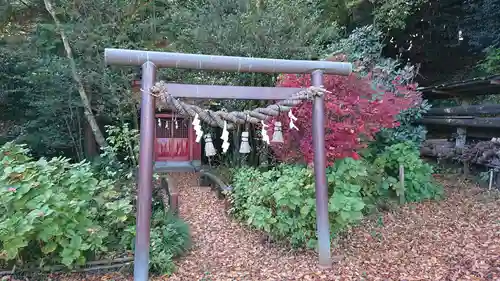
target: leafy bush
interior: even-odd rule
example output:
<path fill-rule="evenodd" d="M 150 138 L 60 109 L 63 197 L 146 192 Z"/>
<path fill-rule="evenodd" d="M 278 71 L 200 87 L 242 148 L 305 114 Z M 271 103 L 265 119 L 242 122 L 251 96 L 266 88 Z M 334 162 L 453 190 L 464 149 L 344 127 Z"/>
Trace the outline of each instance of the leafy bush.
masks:
<path fill-rule="evenodd" d="M 233 190 L 230 194 L 230 200 L 232 204 L 231 213 L 238 219 L 246 221 L 248 225 L 267 232 L 274 238 L 289 241 L 292 245 L 314 247 L 316 243 L 316 213 L 314 179 L 312 171 L 305 166 L 282 164 L 271 170 L 262 173 L 257 168 L 245 167 L 238 169 L 234 175 Z M 334 165 L 327 168 L 328 190 L 329 202 L 328 206 L 331 229 L 333 233 L 338 233 L 361 220 L 364 213 L 370 212 L 373 203 L 383 201 L 393 201 L 400 191 L 397 176 L 400 162 L 405 166 L 405 196 L 408 201 L 417 201 L 439 197 L 442 192 L 442 187 L 434 183 L 431 176 L 432 168 L 420 160 L 413 144 L 401 143 L 390 147 L 381 155 L 371 162 L 364 160 L 355 160 L 348 157 L 336 161 Z"/>
<path fill-rule="evenodd" d="M 110 145 L 106 147 L 104 152 L 107 154 L 112 154 L 117 156 L 121 156 L 122 162 L 126 163 L 130 166 L 137 166 L 138 161 L 139 157 L 139 130 L 130 128 L 128 123 L 124 123 L 120 126 L 115 126 L 109 125 L 105 126 L 108 137 L 106 139 Z"/>
<path fill-rule="evenodd" d="M 333 232 L 335 233 L 340 231 L 351 224 L 355 223 L 362 219 L 362 211 L 365 207 L 363 196 L 363 191 L 369 191 L 362 186 L 367 186 L 367 180 L 368 172 L 367 167 L 363 161 L 356 161 L 351 158 L 345 158 L 340 160 L 327 170 L 327 176 L 329 187 L 329 205 L 330 219 L 334 222 L 331 226 Z"/>
<path fill-rule="evenodd" d="M 382 56 L 382 51 L 385 46 L 383 42 L 384 33 L 370 24 L 353 30 L 349 36 L 331 45 L 330 48 L 334 54 L 346 54 L 346 60 L 354 63 L 362 76 L 372 73 L 372 82 L 374 86 L 385 88 L 388 91 L 394 92 L 402 85 L 408 85 L 415 89 L 414 80 L 417 74 L 418 69 L 414 66 L 408 63 L 402 65 L 400 61 L 390 58 L 386 58 Z M 412 141 L 417 145 L 425 139 L 426 131 L 424 126 L 420 125 L 415 125 L 415 121 L 421 118 L 423 114 L 429 110 L 430 106 L 427 100 L 423 100 L 420 93 L 415 93 L 415 99 L 416 103 L 400 112 L 396 118 L 400 125 L 393 128 L 384 128 L 377 133 L 375 142 L 370 143 L 370 146 L 381 151 L 386 146 L 405 141 Z M 396 79 L 398 83 L 393 83 Z"/>
<path fill-rule="evenodd" d="M 370 148 L 381 151 L 387 146 L 404 141 L 411 141 L 418 145 L 425 137 L 426 131 L 423 126 L 413 125 L 431 106 L 424 100 L 413 82 L 417 69 L 409 64 L 402 66 L 399 61 L 381 56 L 384 45 L 382 41 L 383 33 L 370 25 L 354 29 L 350 36 L 331 45 L 329 49 L 334 52 L 326 60 L 353 62 L 357 73 L 349 77 L 325 76 L 324 81 L 325 88 L 333 93 L 325 96 L 326 133 L 325 137 L 328 165 L 334 164 L 335 160 L 345 157 L 358 158 L 357 152 L 361 149 L 366 147 L 368 140 Z M 300 128 L 299 132 L 288 128 L 288 116 L 282 116 L 274 119 L 282 121 L 285 141 L 284 145 L 272 144 L 273 150 L 280 160 L 290 162 L 304 161 L 309 162 L 312 158 L 312 135 L 310 123 L 312 112 L 312 102 L 305 102 L 294 108 L 294 114 L 299 118 L 295 123 Z M 310 85 L 310 76 L 282 75 L 277 85 L 287 87 L 302 87 Z M 272 125 L 268 130 L 273 130 Z"/>
<path fill-rule="evenodd" d="M 109 145 L 106 147 L 102 148 L 102 152 L 97 158 L 93 159 L 92 165 L 96 174 L 103 178 L 113 179 L 119 181 L 128 188 L 122 188 L 122 192 L 127 193 L 127 196 L 132 196 L 128 193 L 135 190 L 135 171 L 137 167 L 139 152 L 139 131 L 136 129 L 130 129 L 129 124 L 125 123 L 120 126 L 115 126 L 109 125 L 105 126 L 107 135 L 106 140 Z"/>
<path fill-rule="evenodd" d="M 132 250 L 135 236 L 135 212 L 134 208 L 135 182 L 131 171 L 125 164 L 115 160 L 108 165 L 101 165 L 101 174 L 97 174 L 90 164 L 85 162 L 72 164 L 65 158 L 42 159 L 36 160 L 29 156 L 29 151 L 26 146 L 9 143 L 0 148 L 1 163 L 0 178 L 0 259 L 22 266 L 27 262 L 36 261 L 41 265 L 61 263 L 69 267 L 84 263 L 88 260 L 122 253 Z M 161 273 L 170 273 L 174 267 L 172 259 L 188 249 L 190 243 L 188 227 L 184 222 L 164 212 L 161 200 L 154 200 L 155 208 L 152 220 L 150 253 L 152 270 Z M 109 160 L 103 152 L 103 163 Z"/>
<path fill-rule="evenodd" d="M 267 232 L 273 237 L 290 241 L 292 245 L 314 247 L 316 243 L 316 214 L 314 177 L 311 170 L 303 166 L 282 164 L 269 171 L 261 172 L 255 168 L 246 167 L 238 170 L 234 177 L 233 190 L 230 196 L 232 204 L 231 212 L 238 218 L 245 221 L 249 225 Z M 333 167 L 328 170 L 330 220 L 334 231 L 340 231 L 348 225 L 359 221 L 362 217 L 362 211 L 365 206 L 361 194 L 362 188 L 360 179 L 366 176 L 366 169 L 361 161 L 356 161 L 350 158 L 341 160 Z"/>
<path fill-rule="evenodd" d="M 246 220 L 247 224 L 267 232 L 276 237 L 287 237 L 295 245 L 300 245 L 306 243 L 314 243 L 315 235 L 315 209 L 313 175 L 307 168 L 298 166 L 280 165 L 275 169 L 262 173 L 258 169 L 249 167 L 241 168 L 234 176 L 234 188 L 231 199 L 233 205 L 232 210 L 238 218 Z"/>
<path fill-rule="evenodd" d="M 153 207 L 151 225 L 150 248 L 150 261 L 151 271 L 163 274 L 171 273 L 174 269 L 173 258 L 180 255 L 189 249 L 191 243 L 189 230 L 188 226 L 185 222 L 169 213 L 165 213 L 163 203 L 159 196 L 153 198 Z M 106 126 L 106 131 L 108 135 L 106 140 L 110 145 L 101 153 L 100 161 L 96 163 L 95 167 L 100 173 L 106 177 L 118 180 L 126 186 L 121 189 L 123 195 L 132 200 L 135 195 L 135 181 L 134 172 L 137 168 L 139 152 L 139 132 L 135 129 L 131 129 L 126 122 L 120 126 Z M 134 248 L 135 230 L 135 221 L 131 221 L 124 230 L 116 235 L 121 240 L 116 244 L 131 250 Z"/>
<path fill-rule="evenodd" d="M 183 254 L 189 250 L 191 245 L 191 239 L 188 226 L 185 222 L 169 213 L 164 212 L 162 204 L 159 200 L 154 200 L 156 206 L 153 211 L 151 223 L 150 250 L 150 267 L 151 271 L 161 274 L 167 274 L 172 273 L 175 269 L 174 263 L 172 262 L 174 258 Z M 127 227 L 121 239 L 121 244 L 127 247 L 127 249 L 134 249 L 135 225 Z"/>
<path fill-rule="evenodd" d="M 408 17 L 416 13 L 422 6 L 428 2 L 427 0 L 406 1 L 402 0 L 386 0 L 384 1 L 377 1 L 375 5 L 374 13 L 374 23 L 384 29 L 397 29 L 404 30 L 406 26 L 406 22 Z"/>
<path fill-rule="evenodd" d="M 175 269 L 172 259 L 183 254 L 188 251 L 191 245 L 191 241 L 188 226 L 185 222 L 169 213 L 166 216 L 162 209 L 153 213 L 151 238 L 150 263 L 151 268 L 154 272 L 169 273 Z M 170 261 L 167 263 L 164 261 Z"/>
<path fill-rule="evenodd" d="M 0 172 L 0 189 L 1 213 L 0 234 L 1 258 L 5 260 L 47 259 L 56 263 L 62 263 L 69 266 L 75 263 L 83 264 L 90 253 L 107 251 L 108 230 L 127 220 L 131 216 L 132 208 L 131 202 L 120 197 L 112 181 L 106 180 L 98 180 L 93 174 L 89 163 L 70 164 L 68 159 L 60 158 L 33 160 L 24 145 L 19 145 L 9 142 L 0 149 L 2 160 L 2 168 Z"/>
<path fill-rule="evenodd" d="M 389 189 L 389 183 L 392 183 L 393 190 L 399 195 L 399 184 L 394 184 L 397 182 L 399 166 L 403 164 L 404 172 L 405 199 L 408 201 L 421 201 L 427 199 L 436 199 L 442 196 L 442 187 L 435 182 L 432 176 L 433 172 L 432 166 L 424 162 L 420 157 L 420 152 L 413 142 L 402 142 L 404 143 L 395 144 L 386 148 L 384 152 L 375 158 L 374 165 L 380 169 L 378 174 L 387 175 L 388 179 L 383 184 L 383 189 Z"/>
<path fill-rule="evenodd" d="M 346 157 L 358 158 L 356 151 L 366 146 L 366 142 L 374 139 L 376 133 L 383 128 L 392 128 L 400 125 L 396 118 L 401 111 L 412 107 L 418 104 L 420 96 L 416 93 L 413 86 L 396 85 L 394 91 L 389 91 L 385 89 L 373 88 L 370 76 L 359 78 L 354 74 L 348 77 L 325 75 L 324 80 L 324 87 L 332 93 L 325 94 L 325 146 L 328 165 L 332 165 L 336 160 Z M 304 161 L 310 163 L 313 158 L 311 117 L 312 119 L 312 102 L 304 102 L 294 108 L 294 114 L 298 119 L 295 123 L 299 130 L 288 128 L 289 116 L 283 116 L 275 117 L 274 120 L 280 120 L 283 125 L 284 144 L 272 143 L 272 148 L 280 160 L 290 162 Z M 311 75 L 282 75 L 278 85 L 286 87 L 306 87 L 311 85 Z M 273 122 L 271 123 L 269 134 L 272 134 Z M 393 82 L 398 85 L 398 80 Z"/>
<path fill-rule="evenodd" d="M 500 48 L 499 48 L 490 47 L 485 50 L 486 54 L 486 58 L 479 64 L 480 69 L 489 74 L 496 74 L 500 73 Z"/>

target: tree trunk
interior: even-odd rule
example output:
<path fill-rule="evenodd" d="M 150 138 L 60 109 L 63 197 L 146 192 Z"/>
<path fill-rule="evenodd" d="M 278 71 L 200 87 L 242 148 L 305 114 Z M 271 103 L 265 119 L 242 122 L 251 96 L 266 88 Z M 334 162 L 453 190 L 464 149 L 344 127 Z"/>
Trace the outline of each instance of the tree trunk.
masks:
<path fill-rule="evenodd" d="M 84 122 L 84 150 L 86 159 L 91 159 L 96 156 L 98 150 L 97 149 L 94 134 L 91 127 L 88 122 Z M 90 105 L 92 98 L 91 93 L 88 93 L 88 98 Z"/>
<path fill-rule="evenodd" d="M 69 42 L 65 34 L 60 22 L 57 17 L 54 9 L 50 0 L 44 0 L 45 7 L 52 17 L 56 26 L 60 33 L 61 38 L 66 52 L 67 57 L 69 61 L 72 73 L 74 79 L 77 84 L 78 90 L 84 109 L 84 114 L 87 121 L 95 137 L 96 142 L 102 147 L 106 147 L 108 146 L 103 134 L 100 129 L 94 116 L 92 112 L 90 103 L 86 93 L 82 82 L 77 72 L 76 65 Z"/>

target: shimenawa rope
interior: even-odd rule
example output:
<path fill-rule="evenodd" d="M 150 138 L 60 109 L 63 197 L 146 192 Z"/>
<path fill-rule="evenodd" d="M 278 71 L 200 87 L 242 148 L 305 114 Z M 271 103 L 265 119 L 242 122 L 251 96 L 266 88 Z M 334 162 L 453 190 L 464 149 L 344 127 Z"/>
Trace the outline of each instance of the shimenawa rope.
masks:
<path fill-rule="evenodd" d="M 233 129 L 235 124 L 243 124 L 250 123 L 257 124 L 267 119 L 288 111 L 295 106 L 306 100 L 329 93 L 325 88 L 321 87 L 312 86 L 302 90 L 293 95 L 288 99 L 280 101 L 278 103 L 270 105 L 264 108 L 257 108 L 253 110 L 240 112 L 238 111 L 229 112 L 221 110 L 215 111 L 200 108 L 198 106 L 186 103 L 175 98 L 167 92 L 167 85 L 164 81 L 160 81 L 151 88 L 151 94 L 159 99 L 162 103 L 176 110 L 179 114 L 194 117 L 197 113 L 201 120 L 214 127 L 218 126 L 222 128 L 224 125 L 224 121 L 228 121 L 227 128 L 229 130 Z"/>

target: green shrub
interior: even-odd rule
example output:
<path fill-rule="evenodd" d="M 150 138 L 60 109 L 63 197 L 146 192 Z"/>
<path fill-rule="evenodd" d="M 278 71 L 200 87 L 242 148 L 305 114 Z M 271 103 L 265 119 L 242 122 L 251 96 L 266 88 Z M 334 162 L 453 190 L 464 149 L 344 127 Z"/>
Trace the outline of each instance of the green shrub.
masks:
<path fill-rule="evenodd" d="M 165 215 L 162 209 L 153 213 L 151 238 L 150 261 L 151 271 L 165 274 L 173 272 L 175 268 L 172 259 L 181 255 L 190 250 L 191 242 L 188 225 L 180 219 L 170 214 Z"/>
<path fill-rule="evenodd" d="M 231 213 L 238 219 L 243 220 L 249 225 L 266 232 L 275 239 L 289 241 L 292 245 L 314 247 L 316 243 L 316 214 L 314 176 L 311 170 L 303 166 L 282 164 L 271 170 L 264 172 L 259 171 L 258 168 L 244 167 L 237 170 L 234 175 L 233 189 L 229 197 L 232 204 Z M 405 165 L 405 196 L 408 201 L 418 201 L 426 199 L 437 198 L 442 194 L 442 188 L 432 181 L 432 167 L 420 160 L 418 152 L 413 144 L 403 143 L 388 147 L 385 152 L 372 162 L 347 158 L 337 161 L 334 166 L 327 169 L 328 190 L 329 202 L 328 206 L 330 223 L 333 234 L 338 233 L 363 219 L 363 213 L 369 212 L 375 201 L 392 201 L 397 197 L 399 184 L 397 179 L 399 163 Z"/>
<path fill-rule="evenodd" d="M 276 168 L 266 172 L 260 172 L 257 168 L 245 167 L 238 170 L 234 176 L 234 189 L 231 195 L 232 211 L 238 218 L 246 220 L 247 224 L 267 232 L 277 238 L 288 238 L 293 245 L 301 245 L 308 243 L 313 245 L 315 237 L 315 209 L 313 176 L 310 170 L 305 167 L 286 165 L 281 165 Z"/>
<path fill-rule="evenodd" d="M 368 186 L 368 171 L 364 162 L 354 160 L 351 158 L 345 158 L 336 162 L 335 165 L 327 170 L 327 176 L 329 187 L 329 211 L 332 231 L 336 233 L 344 229 L 348 226 L 357 222 L 363 218 L 362 212 L 366 205 L 361 194 L 369 192 Z"/>
<path fill-rule="evenodd" d="M 102 174 L 97 174 L 90 164 L 85 162 L 72 164 L 65 158 L 42 159 L 36 160 L 29 156 L 29 151 L 25 145 L 17 145 L 10 142 L 0 148 L 0 258 L 11 265 L 15 264 L 22 267 L 25 263 L 34 261 L 42 265 L 63 264 L 69 267 L 84 263 L 88 260 L 122 254 L 132 250 L 135 236 L 135 212 L 134 208 L 135 188 L 135 181 L 126 166 L 117 161 L 109 167 L 120 168 L 116 170 L 101 167 Z M 174 267 L 172 259 L 186 251 L 190 244 L 189 229 L 183 221 L 164 212 L 161 200 L 154 200 L 155 206 L 152 221 L 151 235 L 150 262 L 152 270 L 158 273 L 171 273 Z M 109 161 L 104 154 L 101 160 Z"/>
<path fill-rule="evenodd" d="M 62 263 L 69 266 L 75 263 L 81 264 L 85 262 L 89 253 L 107 251 L 106 240 L 111 229 L 129 219 L 132 211 L 131 201 L 120 198 L 112 181 L 98 179 L 93 175 L 90 165 L 84 162 L 71 164 L 68 159 L 60 158 L 33 160 L 24 145 L 16 145 L 11 142 L 0 148 L 0 156 L 2 160 L 2 166 L 0 170 L 0 217 L 0 257 L 7 261 L 16 259 L 21 261 L 29 259 L 47 260 L 56 263 Z"/>
<path fill-rule="evenodd" d="M 110 146 L 105 148 L 98 161 L 95 161 L 94 166 L 95 170 L 104 177 L 114 179 L 126 185 L 121 188 L 121 193 L 132 201 L 135 195 L 135 181 L 134 172 L 137 168 L 139 147 L 139 132 L 135 129 L 130 129 L 128 124 L 125 123 L 120 126 L 106 126 L 106 131 L 108 135 L 107 140 Z M 151 225 L 150 248 L 150 264 L 152 272 L 160 274 L 168 274 L 173 272 L 174 268 L 173 258 L 182 254 L 188 250 L 191 243 L 188 225 L 180 219 L 173 216 L 169 213 L 165 213 L 163 203 L 159 196 L 153 197 L 153 207 Z M 128 250 L 133 250 L 135 238 L 135 220 L 131 220 L 124 229 L 119 229 L 115 236 L 120 240 L 115 244 Z"/>
<path fill-rule="evenodd" d="M 398 196 L 400 185 L 396 184 L 399 173 L 399 166 L 403 164 L 404 170 L 404 192 L 406 201 L 411 201 L 416 202 L 428 199 L 439 199 L 443 194 L 442 186 L 436 183 L 432 177 L 433 169 L 431 165 L 423 161 L 420 157 L 420 151 L 414 143 L 410 142 L 403 142 L 386 147 L 382 154 L 378 155 L 373 162 L 374 166 L 378 168 L 378 174 L 385 175 L 386 179 L 382 184 L 382 188 L 386 190 L 392 189 Z"/>
<path fill-rule="evenodd" d="M 316 243 L 316 214 L 314 177 L 311 170 L 303 166 L 283 164 L 269 171 L 261 172 L 256 168 L 246 167 L 239 169 L 234 176 L 233 191 L 230 196 L 232 204 L 231 212 L 239 219 L 246 220 L 247 224 L 267 232 L 272 236 L 279 239 L 284 238 L 289 240 L 293 245 L 298 246 L 306 244 L 310 247 L 314 247 Z M 329 213 L 334 231 L 343 229 L 346 225 L 357 222 L 362 216 L 361 210 L 365 207 L 361 195 L 361 187 L 358 178 L 366 175 L 366 170 L 360 162 L 348 158 L 341 161 L 328 171 L 329 193 Z"/>
<path fill-rule="evenodd" d="M 151 223 L 150 250 L 150 270 L 155 273 L 162 274 L 170 274 L 176 269 L 172 259 L 183 254 L 189 250 L 191 245 L 191 239 L 188 225 L 184 221 L 179 218 L 174 216 L 170 213 L 165 213 L 161 204 L 160 200 L 155 202 L 156 207 L 153 211 Z M 135 224 L 126 229 L 122 237 L 121 244 L 127 247 L 127 249 L 134 249 L 135 235 Z"/>

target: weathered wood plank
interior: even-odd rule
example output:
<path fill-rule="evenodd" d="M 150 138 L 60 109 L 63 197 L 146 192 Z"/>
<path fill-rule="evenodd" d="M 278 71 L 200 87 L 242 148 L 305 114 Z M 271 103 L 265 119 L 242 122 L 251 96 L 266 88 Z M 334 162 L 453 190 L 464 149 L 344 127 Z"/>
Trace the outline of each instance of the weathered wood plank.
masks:
<path fill-rule="evenodd" d="M 425 117 L 418 122 L 422 124 L 445 125 L 451 126 L 468 127 L 494 128 L 500 128 L 500 117 L 480 118 L 467 119 L 439 118 L 431 118 Z"/>
<path fill-rule="evenodd" d="M 425 118 L 436 119 L 473 119 L 476 117 L 472 116 L 461 116 L 457 115 L 453 116 L 448 116 L 430 115 L 426 115 Z"/>
<path fill-rule="evenodd" d="M 486 104 L 484 105 L 472 105 L 464 106 L 450 107 L 436 108 L 432 108 L 428 111 L 426 115 L 446 116 L 450 115 L 454 115 L 461 116 L 466 115 L 475 116 L 485 114 L 500 114 L 500 104 Z"/>

